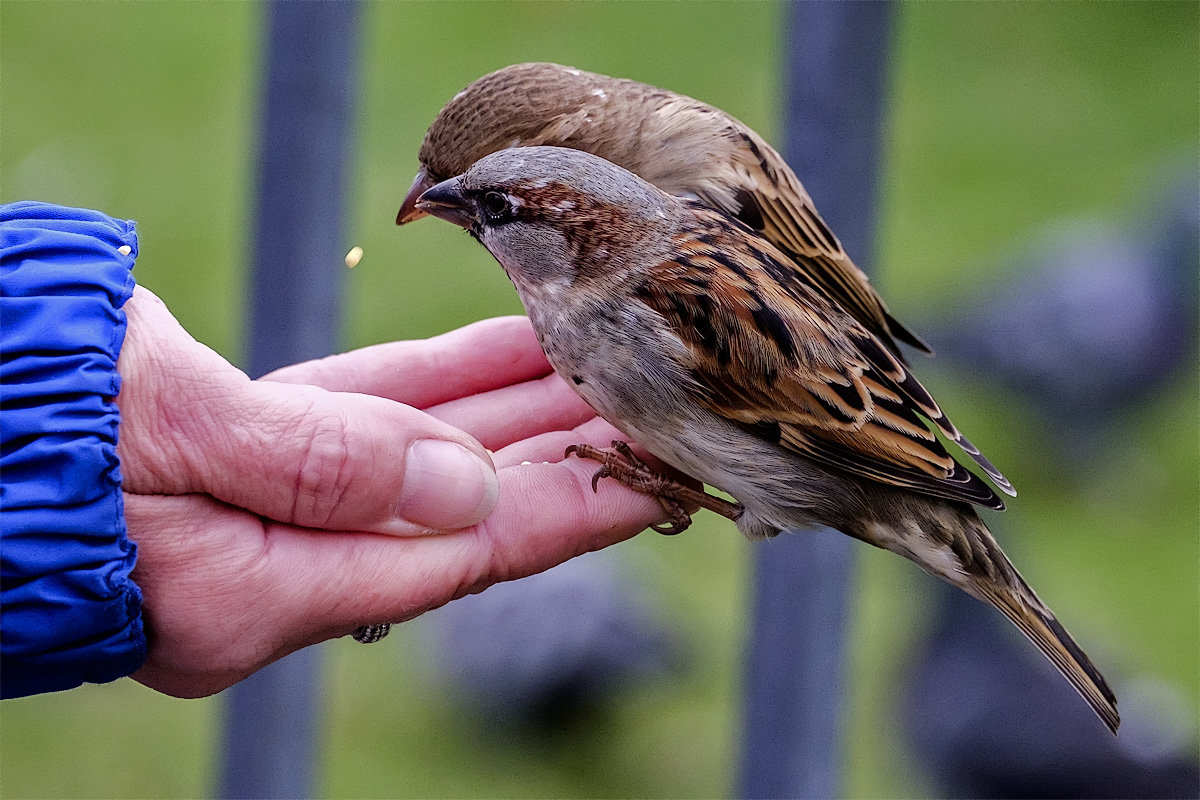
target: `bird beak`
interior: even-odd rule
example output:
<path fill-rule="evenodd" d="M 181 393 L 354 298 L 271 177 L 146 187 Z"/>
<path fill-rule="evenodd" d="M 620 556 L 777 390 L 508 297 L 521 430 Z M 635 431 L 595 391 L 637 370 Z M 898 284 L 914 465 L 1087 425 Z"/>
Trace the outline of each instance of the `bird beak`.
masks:
<path fill-rule="evenodd" d="M 430 176 L 425 168 L 421 168 L 417 174 L 403 202 L 396 219 L 396 224 L 401 225 L 426 216 L 427 212 L 416 207 L 417 201 L 425 191 L 435 185 L 436 181 Z"/>
<path fill-rule="evenodd" d="M 460 178 L 453 178 L 431 187 L 424 191 L 415 202 L 415 207 L 421 214 L 430 214 L 469 230 L 478 221 L 474 205 L 465 195 L 462 190 Z"/>

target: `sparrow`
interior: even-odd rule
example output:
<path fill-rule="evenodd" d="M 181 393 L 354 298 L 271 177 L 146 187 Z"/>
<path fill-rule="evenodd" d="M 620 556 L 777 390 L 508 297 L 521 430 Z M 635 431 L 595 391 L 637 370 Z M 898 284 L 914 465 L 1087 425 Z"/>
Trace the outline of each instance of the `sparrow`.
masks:
<path fill-rule="evenodd" d="M 691 98 L 631 80 L 619 79 L 551 63 L 527 63 L 510 66 L 479 78 L 459 93 L 441 110 L 427 132 L 419 152 L 420 168 L 398 214 L 397 225 L 425 215 L 416 202 L 421 193 L 435 184 L 458 175 L 488 153 L 516 146 L 547 145 L 567 147 L 593 153 L 625 168 L 671 194 L 693 199 L 737 218 L 769 240 L 788 257 L 783 262 L 800 280 L 828 295 L 895 354 L 900 355 L 896 339 L 928 353 L 928 345 L 893 318 L 865 274 L 851 261 L 838 239 L 822 219 L 804 187 L 782 157 L 754 130 L 717 108 Z"/>
<path fill-rule="evenodd" d="M 873 332 L 804 278 L 780 249 L 732 216 L 662 191 L 623 168 L 581 150 L 534 146 L 503 150 L 484 157 L 463 174 L 425 190 L 415 207 L 466 229 L 495 257 L 513 282 L 550 364 L 598 414 L 663 462 L 736 498 L 732 503 L 653 472 L 620 441 L 605 451 L 582 445 L 568 450 L 603 463 L 592 484 L 605 474 L 661 498 L 675 520 L 666 532 L 675 532 L 691 520 L 683 506 L 693 503 L 724 514 L 751 540 L 823 525 L 910 559 L 927 571 L 1000 610 L 1051 660 L 1114 733 L 1119 723 L 1115 696 L 1098 670 L 1014 568 L 972 506 L 1004 508 L 990 484 L 954 459 L 935 434 L 957 445 L 999 489 L 1015 496 L 1011 483 L 960 432 L 898 357 Z"/>

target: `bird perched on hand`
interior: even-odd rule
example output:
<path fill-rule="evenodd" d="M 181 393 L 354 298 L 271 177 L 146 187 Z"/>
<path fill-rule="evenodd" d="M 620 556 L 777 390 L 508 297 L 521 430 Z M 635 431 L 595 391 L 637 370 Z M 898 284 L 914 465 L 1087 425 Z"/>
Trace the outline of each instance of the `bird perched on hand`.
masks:
<path fill-rule="evenodd" d="M 661 497 L 674 516 L 673 533 L 690 521 L 682 506 L 691 502 L 725 514 L 750 538 L 770 537 L 786 529 L 827 526 L 909 558 L 927 571 L 999 609 L 1045 653 L 1114 732 L 1119 722 L 1114 695 L 1094 666 L 1013 567 L 971 505 L 1004 507 L 989 484 L 954 460 L 923 420 L 965 451 L 1001 490 L 1014 495 L 1011 484 L 954 426 L 925 389 L 873 333 L 798 275 L 785 254 L 740 222 L 695 202 L 669 195 L 626 170 L 585 152 L 553 147 L 519 147 L 487 155 L 464 173 L 424 191 L 416 207 L 465 228 L 494 255 L 514 283 L 549 362 L 601 416 L 666 463 L 737 498 L 732 504 L 654 473 L 617 442 L 615 452 L 580 446 L 575 452 L 603 461 L 600 473 Z"/>
<path fill-rule="evenodd" d="M 400 225 L 424 215 L 415 203 L 421 193 L 438 182 L 457 176 L 486 154 L 514 146 L 552 145 L 587 151 L 625 168 L 669 193 L 694 200 L 734 216 L 762 235 L 788 256 L 783 262 L 803 281 L 825 293 L 898 356 L 897 339 L 928 353 L 928 346 L 891 316 L 886 305 L 822 220 L 805 189 L 782 157 L 755 131 L 719 109 L 688 97 L 631 80 L 618 79 L 551 63 L 529 63 L 510 66 L 479 78 L 454 97 L 440 112 L 427 132 L 419 153 L 420 169 L 396 219 Z"/>

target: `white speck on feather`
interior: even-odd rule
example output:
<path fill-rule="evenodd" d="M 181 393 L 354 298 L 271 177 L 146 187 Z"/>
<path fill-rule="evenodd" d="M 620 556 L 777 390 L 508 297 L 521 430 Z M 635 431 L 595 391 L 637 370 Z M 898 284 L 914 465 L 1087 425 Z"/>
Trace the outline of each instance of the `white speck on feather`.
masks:
<path fill-rule="evenodd" d="M 591 90 L 591 94 L 601 99 L 607 99 L 607 93 L 603 89 L 598 88 Z"/>
<path fill-rule="evenodd" d="M 568 68 L 567 71 L 570 74 L 574 76 L 578 76 L 582 74 L 580 70 L 573 68 Z"/>

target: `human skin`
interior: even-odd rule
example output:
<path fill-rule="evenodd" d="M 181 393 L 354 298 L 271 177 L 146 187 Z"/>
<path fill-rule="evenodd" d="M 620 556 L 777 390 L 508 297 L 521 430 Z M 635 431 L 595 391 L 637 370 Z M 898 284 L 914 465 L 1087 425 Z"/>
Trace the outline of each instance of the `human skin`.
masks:
<path fill-rule="evenodd" d="M 192 338 L 151 291 L 139 287 L 125 306 L 129 326 L 117 368 L 122 376 L 120 454 L 128 535 L 140 548 L 133 577 L 143 591 L 149 657 L 133 678 L 170 696 L 197 697 L 216 693 L 298 648 L 345 635 L 362 624 L 405 620 L 497 582 L 523 577 L 631 537 L 664 516 L 659 502 L 609 481 L 590 486 L 597 464 L 562 456 L 567 446 L 583 442 L 603 446 L 620 436 L 551 371 L 524 317 L 493 318 L 428 340 L 382 344 L 281 369 L 255 381 Z"/>

